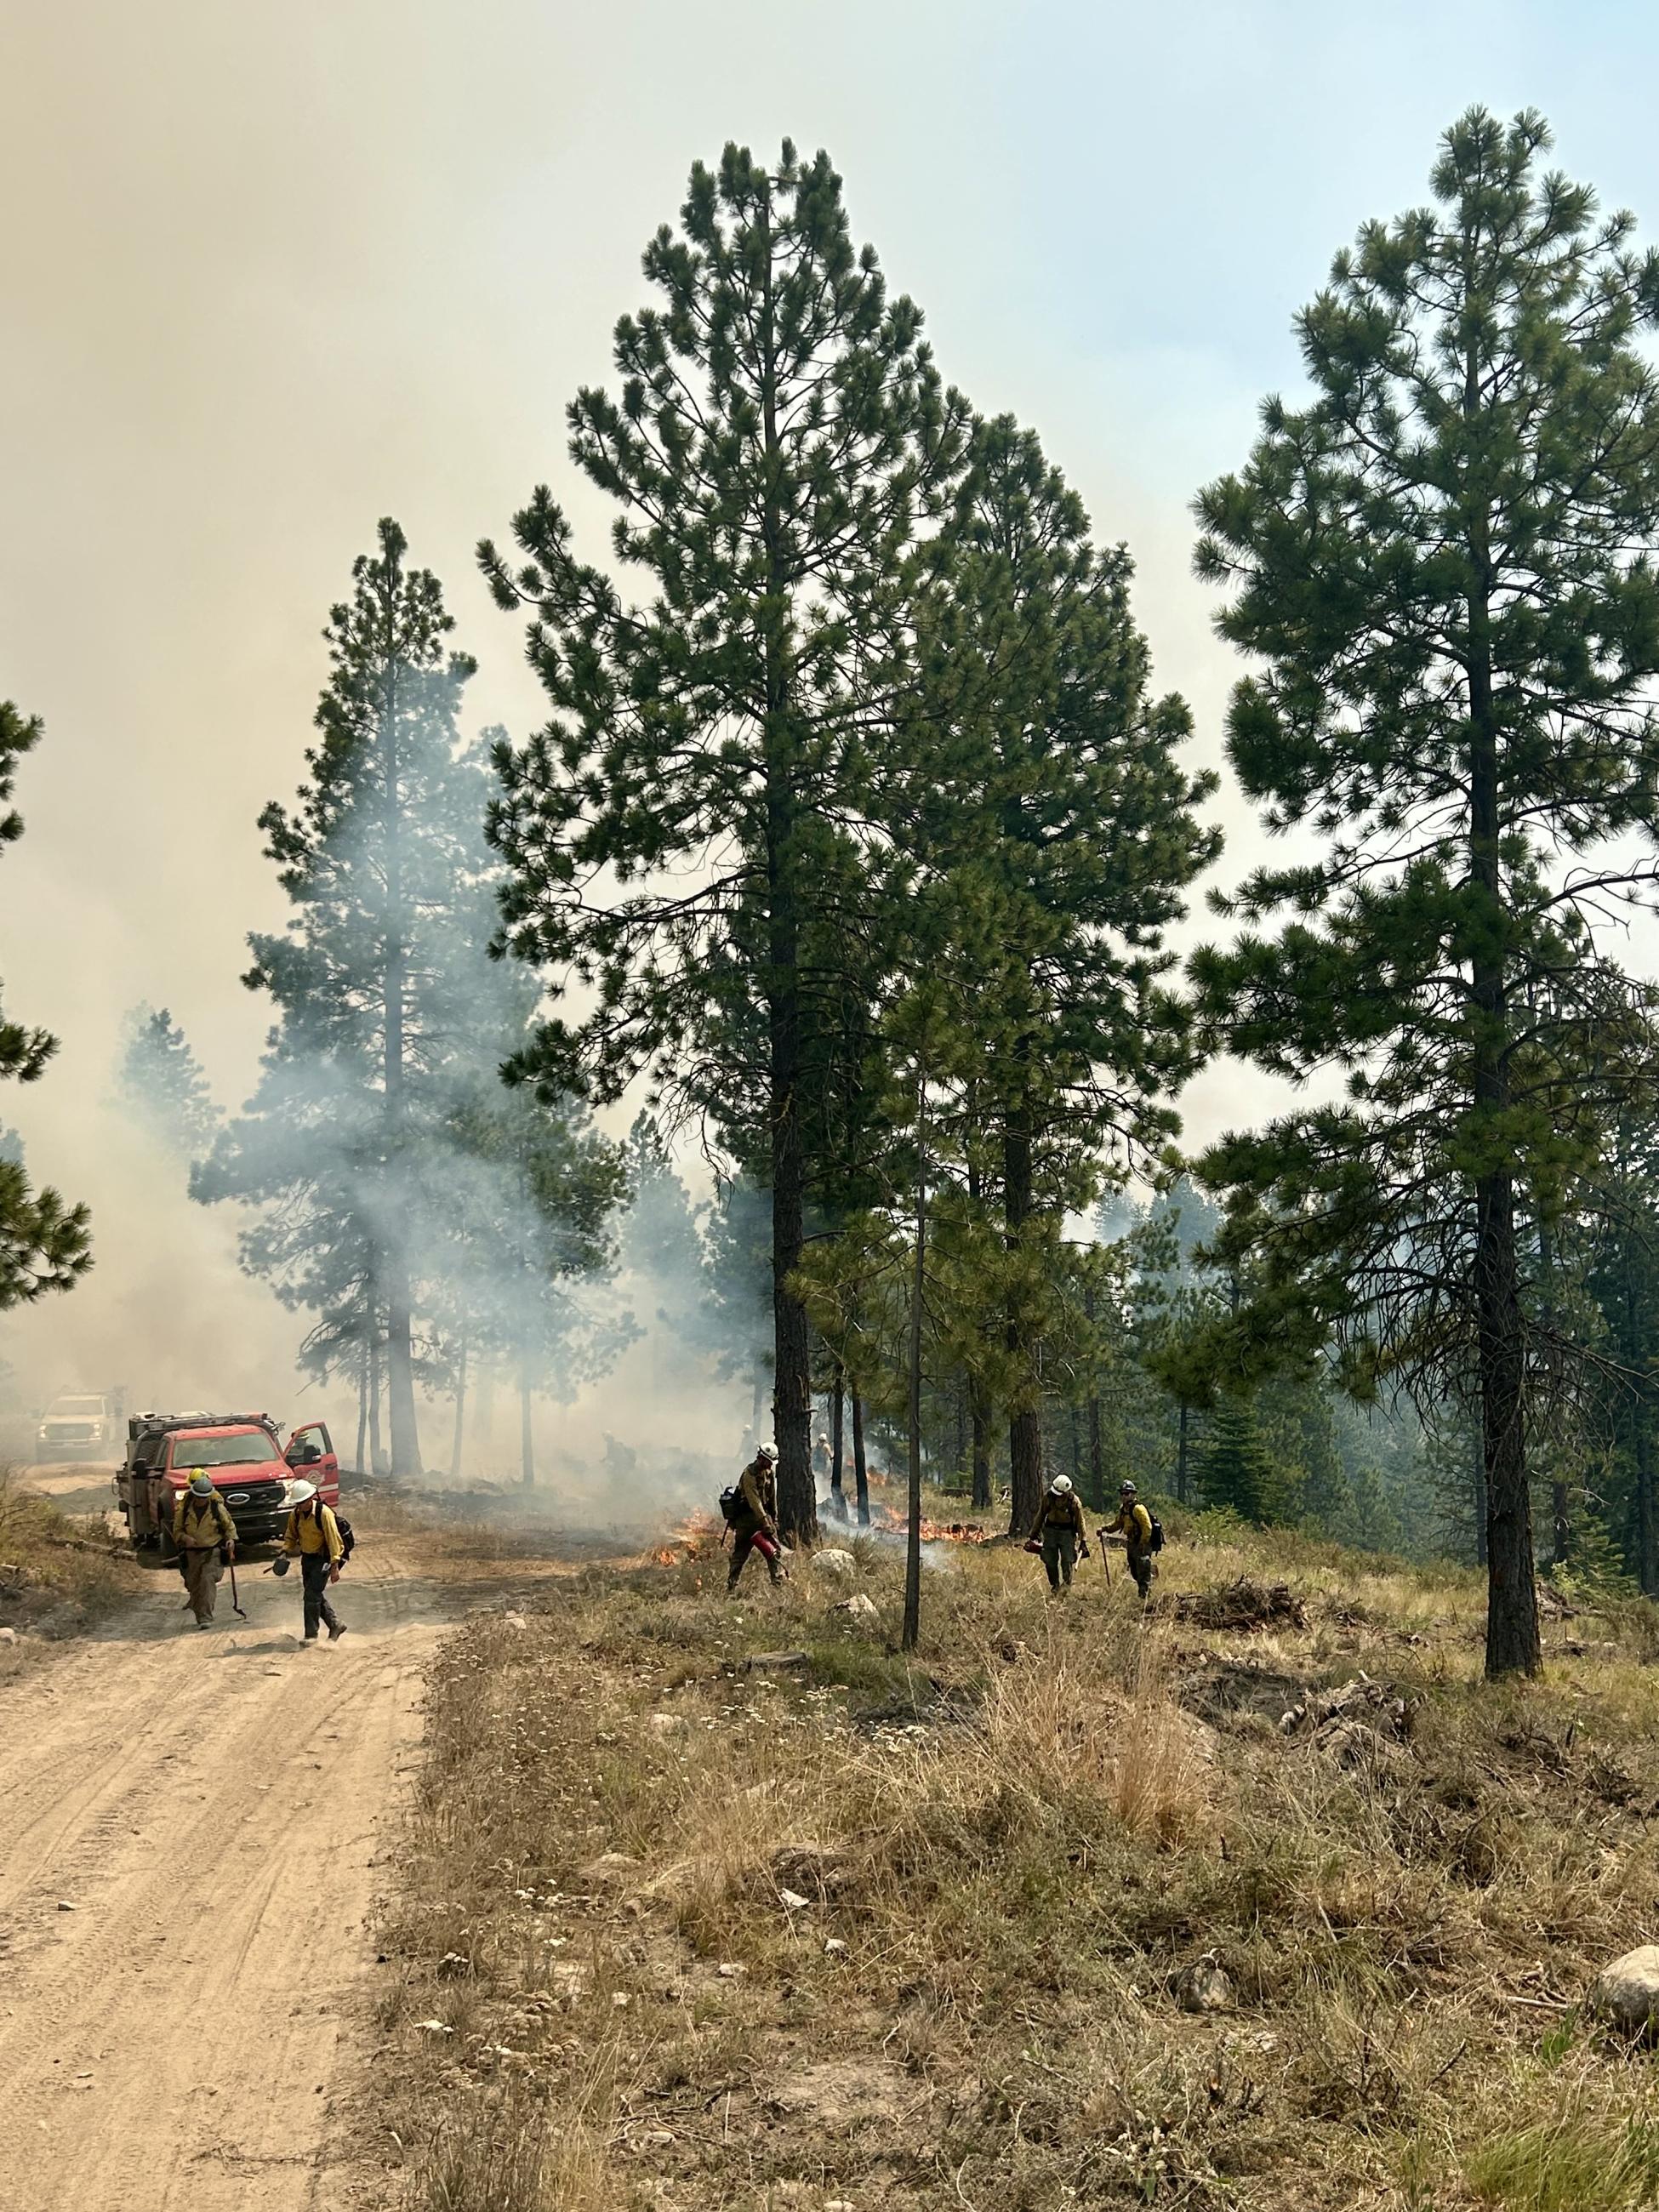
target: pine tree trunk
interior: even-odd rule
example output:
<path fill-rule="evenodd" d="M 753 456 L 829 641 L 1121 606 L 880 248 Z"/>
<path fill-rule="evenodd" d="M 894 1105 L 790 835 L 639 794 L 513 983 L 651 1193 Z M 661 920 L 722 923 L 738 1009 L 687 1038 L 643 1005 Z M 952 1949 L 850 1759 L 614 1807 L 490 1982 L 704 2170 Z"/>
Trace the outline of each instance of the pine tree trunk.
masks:
<path fill-rule="evenodd" d="M 368 1465 L 364 1456 L 367 1446 L 368 1395 L 368 1373 L 371 1353 L 367 1339 L 362 1346 L 358 1382 L 358 1416 L 355 1465 L 359 1472 L 368 1471 Z"/>
<path fill-rule="evenodd" d="M 1524 1348 L 1511 1174 L 1498 1166 L 1475 1178 L 1476 1235 L 1474 1270 L 1488 1530 L 1488 1611 L 1485 1670 L 1489 1677 L 1542 1670 L 1524 1428 Z M 1509 1106 L 1508 1045 L 1498 719 L 1492 688 L 1489 523 L 1484 510 L 1471 517 L 1470 549 L 1475 579 L 1468 597 L 1470 744 L 1470 884 L 1480 902 L 1471 919 L 1471 979 L 1474 1014 L 1474 1103 L 1477 1115 L 1492 1125 Z M 1480 362 L 1471 347 L 1466 371 L 1465 410 L 1472 422 L 1480 412 Z"/>
<path fill-rule="evenodd" d="M 1552 1497 L 1553 1541 L 1552 1563 L 1555 1567 L 1565 1567 L 1569 1562 L 1571 1545 L 1571 1527 L 1568 1484 L 1559 1480 L 1553 1480 L 1551 1486 Z"/>
<path fill-rule="evenodd" d="M 801 1114 L 802 1040 L 799 963 L 798 742 L 793 726 L 788 611 L 790 586 L 781 487 L 783 456 L 777 405 L 779 341 L 775 325 L 775 268 L 769 205 L 762 205 L 757 223 L 763 260 L 758 350 L 760 428 L 764 467 L 761 535 L 767 569 L 763 643 L 765 696 L 762 741 L 768 905 L 766 997 L 769 1048 L 775 1340 L 775 1425 L 778 1522 L 786 1541 L 808 1545 L 817 1539 L 816 1492 L 811 1464 L 811 1378 L 807 1313 L 792 1283 L 805 1243 L 805 1158 Z"/>
<path fill-rule="evenodd" d="M 1095 1510 L 1104 1510 L 1105 1502 L 1101 1406 L 1097 1390 L 1092 1388 L 1086 1405 L 1090 1488 L 1090 1503 Z M 1084 1297 L 1085 1313 L 1092 1334 L 1097 1312 L 1095 1288 L 1091 1281 L 1085 1284 Z M 1097 1377 L 1097 1345 L 1091 1341 L 1091 1369 Z"/>
<path fill-rule="evenodd" d="M 520 1454 L 521 1483 L 526 1488 L 534 1488 L 536 1479 L 533 1443 L 532 1415 L 533 1389 L 528 1363 L 520 1364 L 519 1391 L 520 1407 Z"/>
<path fill-rule="evenodd" d="M 988 1394 L 976 1379 L 969 1377 L 969 1409 L 971 1467 L 971 1504 L 975 1510 L 989 1510 L 993 1502 L 991 1444 L 992 1407 Z"/>
<path fill-rule="evenodd" d="M 845 1371 L 842 1363 L 838 1358 L 835 1363 L 831 1397 L 831 1493 L 838 1519 L 844 1522 L 847 1517 L 843 1478 L 844 1417 L 845 1412 Z"/>
<path fill-rule="evenodd" d="M 921 1573 L 922 1350 L 926 1275 L 927 1177 L 926 1088 L 918 1085 L 918 1158 L 914 1235 L 915 1255 L 909 1323 L 908 1378 L 907 1553 L 901 1648 L 907 1652 L 915 1650 L 919 1639 Z"/>
<path fill-rule="evenodd" d="M 371 1472 L 382 1475 L 386 1470 L 382 1442 L 380 1415 L 381 1391 L 381 1355 L 380 1344 L 377 1340 L 370 1347 L 369 1435 Z"/>
<path fill-rule="evenodd" d="M 387 1129 L 387 1158 L 394 1178 L 403 1172 L 405 1104 L 405 1030 L 409 919 L 404 902 L 402 868 L 402 788 L 398 744 L 398 672 L 393 586 L 387 599 L 384 683 L 379 735 L 384 808 L 386 933 L 384 951 L 383 1093 Z M 390 1222 L 383 1269 L 388 1304 L 387 1355 L 392 1469 L 394 1475 L 420 1476 L 421 1464 L 413 1385 L 411 1295 L 405 1224 L 405 1193 L 393 1188 L 383 1210 Z"/>
<path fill-rule="evenodd" d="M 460 1340 L 454 1410 L 454 1423 L 450 1465 L 450 1479 L 453 1483 L 459 1481 L 462 1462 L 468 1374 L 468 1346 L 466 1334 L 463 1332 Z"/>
<path fill-rule="evenodd" d="M 867 1468 L 864 1437 L 862 1398 L 855 1382 L 851 1395 L 853 1449 L 857 1518 L 860 1527 L 869 1527 L 871 1520 Z"/>
<path fill-rule="evenodd" d="M 1632 1234 L 1627 1212 L 1621 1220 L 1618 1249 L 1623 1326 L 1620 1351 L 1625 1365 L 1638 1375 L 1631 1401 L 1631 1442 L 1633 1472 L 1638 1582 L 1644 1595 L 1659 1596 L 1659 1514 L 1656 1513 L 1652 1438 L 1652 1397 L 1644 1372 L 1652 1352 L 1644 1342 L 1636 1272 L 1640 1255 Z M 1628 1207 L 1631 1177 L 1628 1121 L 1621 1113 L 1617 1133 L 1617 1159 L 1622 1207 Z"/>
<path fill-rule="evenodd" d="M 1036 1403 L 1010 1416 L 1011 1506 L 1010 1533 L 1020 1536 L 1030 1529 L 1036 1516 L 1042 1489 L 1041 1415 Z M 1032 1212 L 1031 1145 L 1022 1108 L 1010 1108 L 1004 1128 L 1005 1214 L 1008 1244 L 1017 1253 Z M 1017 1366 L 1029 1355 L 1030 1348 L 1022 1346 L 1018 1322 L 1011 1316 L 1007 1346 Z"/>
<path fill-rule="evenodd" d="M 1638 1582 L 1645 1595 L 1659 1597 L 1659 1515 L 1656 1514 L 1651 1403 L 1649 1387 L 1644 1380 L 1638 1384 L 1634 1409 L 1633 1444 L 1637 1518 Z"/>
<path fill-rule="evenodd" d="M 1178 1502 L 1184 1506 L 1188 1503 L 1190 1456 L 1190 1408 L 1183 1400 L 1178 1406 L 1177 1444 L 1176 1474 L 1176 1492 Z"/>
<path fill-rule="evenodd" d="M 1473 1488 L 1477 1566 L 1486 1566 L 1488 1554 L 1488 1518 L 1484 1439 L 1480 1425 L 1477 1419 L 1473 1427 Z"/>
<path fill-rule="evenodd" d="M 1477 1186 L 1476 1285 L 1485 1474 L 1487 1498 L 1489 1601 L 1486 1670 L 1489 1679 L 1510 1673 L 1537 1674 L 1542 1669 L 1529 1492 L 1526 1469 L 1523 1422 L 1522 1327 L 1519 1297 L 1510 1177 L 1500 1171 L 1480 1178 Z"/>
<path fill-rule="evenodd" d="M 412 1364 L 412 1320 L 407 1274 L 399 1255 L 388 1260 L 389 1308 L 387 1341 L 387 1391 L 392 1474 L 418 1478 L 422 1472 L 416 1423 Z"/>

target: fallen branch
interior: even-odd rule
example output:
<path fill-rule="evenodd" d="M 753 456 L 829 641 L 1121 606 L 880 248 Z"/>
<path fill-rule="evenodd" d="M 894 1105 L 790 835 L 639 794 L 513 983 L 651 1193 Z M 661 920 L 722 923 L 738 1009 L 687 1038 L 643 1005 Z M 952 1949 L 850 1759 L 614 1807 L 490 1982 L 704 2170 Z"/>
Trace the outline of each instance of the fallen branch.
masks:
<path fill-rule="evenodd" d="M 1285 1583 L 1267 1586 L 1244 1577 L 1218 1590 L 1177 1594 L 1171 1601 L 1172 1615 L 1179 1621 L 1212 1630 L 1244 1630 L 1273 1625 L 1284 1625 L 1300 1628 L 1306 1626 L 1305 1601 Z"/>

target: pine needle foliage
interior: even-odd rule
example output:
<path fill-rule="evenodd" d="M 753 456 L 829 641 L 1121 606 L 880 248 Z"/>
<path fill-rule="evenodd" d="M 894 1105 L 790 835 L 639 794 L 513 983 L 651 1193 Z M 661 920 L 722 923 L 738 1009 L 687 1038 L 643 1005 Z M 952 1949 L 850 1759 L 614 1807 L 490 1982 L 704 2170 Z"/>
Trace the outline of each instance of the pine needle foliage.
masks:
<path fill-rule="evenodd" d="M 780 1515 L 787 1531 L 810 1537 L 816 1520 L 809 1447 L 811 1373 L 805 1311 L 793 1281 L 805 1238 L 810 1036 L 833 1032 L 812 1002 L 836 984 L 805 956 L 808 924 L 839 842 L 863 828 L 872 757 L 889 738 L 908 562 L 919 526 L 946 495 L 959 465 L 966 409 L 943 387 L 911 301 L 889 294 L 872 250 L 854 247 L 837 175 L 824 153 L 803 160 L 787 141 L 774 167 L 730 144 L 715 167 L 696 166 L 678 225 L 660 228 L 642 259 L 657 301 L 616 325 L 617 393 L 585 388 L 568 410 L 572 460 L 617 506 L 610 566 L 580 560 L 569 519 L 544 487 L 513 520 L 517 556 L 479 549 L 498 602 L 529 613 L 528 655 L 552 708 L 544 732 L 496 755 L 503 787 L 491 832 L 507 864 L 505 943 L 558 988 L 587 986 L 592 1010 L 556 1015 L 517 1072 L 611 1099 L 647 1068 L 669 1119 L 686 1111 L 763 1127 L 770 1191 Z M 758 1039 L 758 1081 L 726 1054 L 734 1030 Z"/>
<path fill-rule="evenodd" d="M 1271 830 L 1296 836 L 1307 853 L 1250 875 L 1234 902 L 1247 927 L 1234 948 L 1201 952 L 1193 967 L 1216 1041 L 1292 1079 L 1339 1072 L 1346 1096 L 1215 1146 L 1202 1172 L 1228 1199 L 1223 1251 L 1253 1255 L 1261 1296 L 1244 1324 L 1265 1354 L 1290 1337 L 1340 1339 L 1360 1388 L 1392 1370 L 1431 1397 L 1472 1380 L 1481 1401 L 1489 1522 L 1488 1671 L 1535 1671 L 1540 1662 L 1525 1448 L 1531 1363 L 1516 1209 L 1549 1216 L 1595 1151 L 1611 1091 L 1645 1076 L 1605 1045 L 1630 994 L 1599 926 L 1620 905 L 1652 898 L 1655 864 L 1614 842 L 1653 823 L 1659 753 L 1650 690 L 1659 668 L 1659 385 L 1638 342 L 1659 311 L 1659 257 L 1635 251 L 1628 215 L 1599 216 L 1592 191 L 1543 167 L 1549 132 L 1535 113 L 1504 124 L 1475 108 L 1444 136 L 1428 207 L 1364 227 L 1296 327 L 1310 393 L 1300 406 L 1269 398 L 1249 464 L 1200 495 L 1198 574 L 1230 591 L 1218 629 L 1257 665 L 1235 690 L 1228 725 L 1232 767 Z"/>
<path fill-rule="evenodd" d="M 53 1188 L 34 1190 L 19 1155 L 0 1158 L 0 1310 L 35 1302 L 51 1291 L 66 1291 L 92 1266 L 88 1208 L 67 1203 Z M 9 805 L 20 761 L 38 744 L 44 729 L 39 716 L 25 716 L 10 701 L 0 701 L 0 848 L 15 842 L 23 831 L 21 814 Z M 46 1030 L 0 1019 L 0 1080 L 38 1081 L 58 1048 L 57 1039 Z"/>

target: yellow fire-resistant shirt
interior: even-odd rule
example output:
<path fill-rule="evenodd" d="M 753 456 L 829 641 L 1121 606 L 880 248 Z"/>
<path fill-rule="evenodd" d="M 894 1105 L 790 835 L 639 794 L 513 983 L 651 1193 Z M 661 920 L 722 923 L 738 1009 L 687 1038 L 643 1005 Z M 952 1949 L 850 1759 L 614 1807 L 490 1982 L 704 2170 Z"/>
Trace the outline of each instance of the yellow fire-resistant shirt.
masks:
<path fill-rule="evenodd" d="M 236 1536 L 234 1523 L 228 1507 L 216 1492 L 210 1498 L 197 1497 L 186 1490 L 175 1498 L 173 1521 L 173 1539 L 175 1546 L 188 1550 L 216 1548 L 221 1543 L 234 1543 Z"/>
<path fill-rule="evenodd" d="M 289 1556 L 313 1555 L 326 1550 L 331 1565 L 338 1565 L 344 1550 L 331 1510 L 318 1501 L 314 1511 L 310 1504 L 289 1510 L 284 1534 L 284 1551 Z"/>
<path fill-rule="evenodd" d="M 1070 1528 L 1081 1541 L 1085 1536 L 1085 1519 L 1081 1503 L 1074 1491 L 1059 1493 L 1048 1489 L 1044 1493 L 1027 1540 L 1039 1538 L 1046 1528 Z"/>
<path fill-rule="evenodd" d="M 1111 1531 L 1124 1535 L 1128 1551 L 1142 1555 L 1150 1550 L 1152 1537 L 1152 1522 L 1148 1509 L 1137 1502 L 1133 1506 L 1121 1511 L 1115 1521 L 1109 1524 Z"/>

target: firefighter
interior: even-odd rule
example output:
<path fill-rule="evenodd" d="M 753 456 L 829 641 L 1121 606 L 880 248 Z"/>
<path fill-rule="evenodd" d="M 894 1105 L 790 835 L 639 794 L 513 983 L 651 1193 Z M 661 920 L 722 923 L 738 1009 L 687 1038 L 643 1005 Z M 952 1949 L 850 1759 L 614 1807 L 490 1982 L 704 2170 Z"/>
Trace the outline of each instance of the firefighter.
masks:
<path fill-rule="evenodd" d="M 204 1470 L 198 1469 L 191 1473 L 187 1488 L 179 1493 L 174 1502 L 172 1532 L 190 1604 L 198 1629 L 206 1629 L 213 1620 L 222 1550 L 227 1558 L 234 1556 L 236 1532 L 233 1516 Z"/>
<path fill-rule="evenodd" d="M 763 1445 L 739 1477 L 735 1510 L 729 1522 L 732 1536 L 732 1553 L 727 1583 L 728 1595 L 734 1592 L 750 1551 L 758 1551 L 766 1561 L 770 1582 L 776 1587 L 785 1577 L 780 1561 L 780 1540 L 776 1521 L 776 1488 L 773 1451 Z"/>
<path fill-rule="evenodd" d="M 1125 1544 L 1127 1565 L 1144 1603 L 1148 1598 L 1155 1569 L 1152 1516 L 1147 1508 L 1139 1502 L 1136 1485 L 1129 1480 L 1121 1484 L 1119 1516 L 1116 1520 L 1097 1532 L 1102 1540 L 1121 1538 Z"/>
<path fill-rule="evenodd" d="M 1068 1593 L 1080 1547 L 1083 1557 L 1088 1557 L 1083 1510 L 1070 1477 L 1061 1474 L 1054 1479 L 1041 1500 L 1027 1541 L 1039 1544 L 1052 1595 Z"/>
<path fill-rule="evenodd" d="M 305 1641 L 317 1641 L 319 1623 L 326 1627 L 331 1643 L 345 1632 L 327 1596 L 328 1589 L 338 1581 L 344 1547 L 334 1515 L 313 1484 L 303 1480 L 293 1486 L 283 1541 L 284 1560 L 298 1558 L 301 1570 Z"/>

